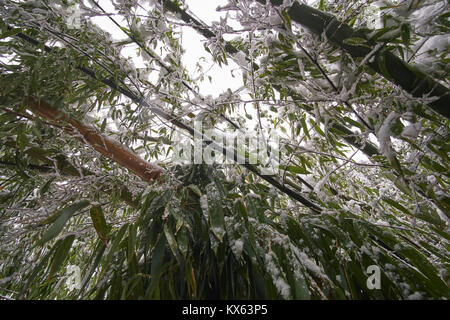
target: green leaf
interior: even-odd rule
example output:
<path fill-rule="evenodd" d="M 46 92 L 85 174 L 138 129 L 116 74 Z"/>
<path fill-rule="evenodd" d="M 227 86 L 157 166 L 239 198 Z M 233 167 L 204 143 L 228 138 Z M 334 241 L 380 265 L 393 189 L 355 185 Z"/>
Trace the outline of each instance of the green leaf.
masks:
<path fill-rule="evenodd" d="M 386 66 L 386 62 L 384 53 L 383 52 L 378 56 L 377 63 L 378 61 L 378 66 L 380 71 L 386 78 L 390 78 L 390 75 L 388 70 Z"/>
<path fill-rule="evenodd" d="M 289 15 L 284 9 L 281 13 L 284 19 L 286 25 L 289 31 L 290 30 L 292 29 L 292 23 Z"/>
<path fill-rule="evenodd" d="M 182 226 L 177 233 L 177 234 L 176 238 L 178 243 L 178 247 L 185 258 L 188 250 L 188 239 L 187 228 L 184 226 Z"/>
<path fill-rule="evenodd" d="M 128 261 L 132 261 L 131 260 L 135 254 L 136 245 L 137 227 L 135 224 L 130 224 L 128 228 L 128 244 L 127 249 Z"/>
<path fill-rule="evenodd" d="M 218 191 L 219 191 L 221 196 L 224 197 L 228 194 L 227 193 L 226 189 L 221 181 L 218 177 L 213 177 L 213 180 L 215 184 L 217 187 Z"/>
<path fill-rule="evenodd" d="M 180 254 L 179 255 L 178 245 L 175 237 L 173 233 L 170 229 L 167 224 L 164 224 L 163 230 L 168 243 L 171 250 L 175 258 L 180 262 L 179 260 Z"/>
<path fill-rule="evenodd" d="M 450 12 L 447 12 L 439 16 L 436 20 L 438 23 L 442 25 L 450 28 Z"/>
<path fill-rule="evenodd" d="M 394 183 L 397 188 L 407 195 L 414 197 L 412 190 L 403 182 L 402 178 L 398 177 L 396 177 L 393 173 L 389 172 L 384 173 L 384 175 Z"/>
<path fill-rule="evenodd" d="M 362 130 L 364 129 L 364 125 L 363 125 L 360 123 L 350 118 L 350 117 L 345 116 L 341 118 L 344 120 L 348 123 L 352 125 L 357 127 Z"/>
<path fill-rule="evenodd" d="M 318 124 L 312 119 L 310 119 L 310 123 L 312 124 L 315 131 L 322 136 L 325 137 L 325 134 Z"/>
<path fill-rule="evenodd" d="M 151 273 L 151 281 L 149 286 L 145 295 L 146 297 L 150 297 L 155 289 L 159 280 L 159 278 L 164 269 L 163 270 L 164 263 L 163 265 L 164 260 L 166 245 L 165 237 L 161 236 L 155 247 L 152 252 Z"/>
<path fill-rule="evenodd" d="M 406 257 L 413 263 L 414 267 L 418 268 L 430 281 L 426 284 L 430 286 L 429 288 L 436 292 L 439 296 L 440 295 L 444 296 L 449 294 L 449 289 L 447 285 L 440 278 L 436 269 L 426 258 L 423 254 L 411 246 L 403 246 L 398 252 Z"/>
<path fill-rule="evenodd" d="M 121 242 L 122 241 L 128 227 L 128 224 L 124 224 L 120 229 L 113 234 L 112 242 L 109 249 L 108 253 L 105 258 L 102 262 L 102 271 L 100 274 L 100 278 L 106 271 L 108 266 L 116 253 L 120 250 L 120 246 Z M 101 242 L 98 242 L 102 244 L 103 250 L 105 250 L 106 246 Z"/>
<path fill-rule="evenodd" d="M 366 39 L 359 37 L 351 37 L 353 38 L 348 38 L 343 41 L 344 44 L 347 44 L 353 46 L 357 46 L 364 45 L 367 41 Z"/>
<path fill-rule="evenodd" d="M 49 259 L 55 250 L 57 246 L 53 246 L 51 250 L 46 253 L 40 260 L 36 267 L 33 268 L 33 270 L 27 279 L 26 283 L 23 286 L 20 292 L 21 297 L 24 293 L 29 287 L 33 282 L 40 272 L 43 271 Z"/>
<path fill-rule="evenodd" d="M 25 131 L 25 127 L 21 127 L 17 135 L 17 142 L 20 149 L 23 153 L 23 151 L 28 144 L 28 138 Z"/>
<path fill-rule="evenodd" d="M 394 200 L 390 198 L 383 198 L 382 200 L 384 201 L 395 208 L 407 214 L 412 216 L 412 214 L 404 207 L 397 201 Z"/>
<path fill-rule="evenodd" d="M 2 32 L 0 35 L 0 39 L 6 38 L 8 37 L 12 37 L 21 32 L 22 30 L 18 28 L 14 28 L 14 29 L 9 30 L 5 32 Z"/>
<path fill-rule="evenodd" d="M 199 188 L 197 188 L 199 187 L 193 184 L 192 184 L 188 186 L 194 193 L 200 197 L 202 196 L 202 194 Z"/>
<path fill-rule="evenodd" d="M 103 134 L 105 131 L 106 126 L 107 122 L 107 119 L 105 118 L 102 123 L 101 125 L 101 129 L 100 129 Z"/>
<path fill-rule="evenodd" d="M 394 155 L 391 161 L 391 163 L 392 167 L 396 170 L 399 175 L 402 176 L 404 175 L 402 170 L 401 165 L 399 161 L 395 155 Z"/>
<path fill-rule="evenodd" d="M 92 261 L 91 267 L 89 269 L 83 277 L 82 283 L 81 287 L 80 292 L 83 292 L 84 289 L 91 279 L 92 275 L 97 268 L 106 249 L 106 247 L 101 241 L 97 241 L 97 245 L 90 256 L 88 261 Z M 100 274 L 99 278 L 101 278 L 102 274 Z"/>
<path fill-rule="evenodd" d="M 309 132 L 305 119 L 306 118 L 301 118 L 300 120 L 303 130 L 305 134 L 309 139 L 311 138 Z"/>
<path fill-rule="evenodd" d="M 380 29 L 378 29 L 370 33 L 370 40 L 375 41 L 379 40 L 388 41 L 389 39 L 396 38 L 398 35 L 397 31 L 392 34 L 394 35 L 387 33 L 395 30 L 399 27 L 395 26 L 389 26 L 391 27 L 387 27 Z"/>
<path fill-rule="evenodd" d="M 39 194 L 42 196 L 48 191 L 50 187 L 52 182 L 57 178 L 55 177 L 50 178 L 41 188 L 40 187 Z"/>
<path fill-rule="evenodd" d="M 324 11 L 325 9 L 325 2 L 324 0 L 320 0 L 318 8 L 320 11 Z"/>
<path fill-rule="evenodd" d="M 223 208 L 221 203 L 219 199 L 208 197 L 208 204 L 209 218 L 212 231 L 219 241 L 222 241 L 225 234 L 225 222 Z"/>
<path fill-rule="evenodd" d="M 307 284 L 303 276 L 302 277 L 296 278 L 295 281 L 294 291 L 295 293 L 295 298 L 301 300 L 310 300 L 311 298 L 311 294 Z"/>
<path fill-rule="evenodd" d="M 58 217 L 45 233 L 43 235 L 39 242 L 41 245 L 56 237 L 60 233 L 64 227 L 69 218 L 76 212 L 85 208 L 90 204 L 88 200 L 82 200 L 71 205 L 63 209 L 58 213 Z"/>
<path fill-rule="evenodd" d="M 304 167 L 293 166 L 291 165 L 287 166 L 283 165 L 279 165 L 280 170 L 286 170 L 292 173 L 297 174 L 309 174 L 310 172 Z"/>
<path fill-rule="evenodd" d="M 237 199 L 239 200 L 235 201 L 235 205 L 234 205 L 236 209 L 241 215 L 244 220 L 246 226 L 247 228 L 251 227 L 249 225 L 248 213 L 244 203 L 242 200 L 243 199 Z"/>
<path fill-rule="evenodd" d="M 403 43 L 407 46 L 410 44 L 410 39 L 411 37 L 410 32 L 410 28 L 409 24 L 402 24 L 401 29 L 401 35 Z"/>

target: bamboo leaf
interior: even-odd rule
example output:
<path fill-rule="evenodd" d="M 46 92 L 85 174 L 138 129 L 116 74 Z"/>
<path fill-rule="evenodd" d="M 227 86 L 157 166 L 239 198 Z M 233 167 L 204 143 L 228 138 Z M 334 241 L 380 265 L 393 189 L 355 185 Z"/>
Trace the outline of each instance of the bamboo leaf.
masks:
<path fill-rule="evenodd" d="M 95 229 L 98 235 L 102 242 L 106 245 L 109 239 L 109 231 L 110 229 L 106 222 L 101 206 L 92 206 L 90 210 L 90 216 L 93 223 Z"/>
<path fill-rule="evenodd" d="M 146 297 L 150 297 L 153 293 L 159 281 L 159 278 L 163 270 L 164 261 L 166 245 L 165 237 L 161 236 L 155 247 L 152 252 L 151 273 L 151 282 L 149 286 L 145 295 Z"/>
<path fill-rule="evenodd" d="M 54 256 L 50 265 L 50 271 L 48 277 L 48 279 L 50 279 L 58 272 L 66 258 L 69 252 L 73 242 L 75 238 L 75 235 L 70 235 L 60 240 L 55 245 L 56 249 Z"/>
<path fill-rule="evenodd" d="M 325 9 L 325 2 L 324 0 L 320 0 L 319 4 L 318 9 L 322 11 Z"/>
<path fill-rule="evenodd" d="M 86 200 L 82 200 L 71 205 L 61 210 L 58 216 L 54 222 L 42 236 L 39 242 L 41 245 L 54 238 L 60 233 L 71 216 L 78 211 L 83 209 L 88 206 L 90 202 Z"/>
<path fill-rule="evenodd" d="M 409 46 L 411 38 L 410 32 L 410 28 L 408 24 L 402 24 L 401 29 L 401 35 L 403 43 L 407 46 Z"/>
<path fill-rule="evenodd" d="M 214 234 L 218 239 L 220 241 L 222 241 L 225 234 L 225 224 L 223 208 L 219 200 L 215 198 L 209 197 L 208 198 L 208 204 L 209 206 L 208 210 L 211 229 Z"/>
<path fill-rule="evenodd" d="M 169 228 L 167 224 L 164 224 L 163 230 L 168 243 L 171 250 L 174 256 L 177 260 L 179 260 L 180 254 L 178 249 L 178 245 L 175 237 L 173 233 Z"/>
<path fill-rule="evenodd" d="M 352 38 L 348 38 L 343 41 L 343 43 L 348 44 L 346 45 L 357 46 L 364 45 L 367 41 L 366 39 L 359 37 L 354 37 Z"/>

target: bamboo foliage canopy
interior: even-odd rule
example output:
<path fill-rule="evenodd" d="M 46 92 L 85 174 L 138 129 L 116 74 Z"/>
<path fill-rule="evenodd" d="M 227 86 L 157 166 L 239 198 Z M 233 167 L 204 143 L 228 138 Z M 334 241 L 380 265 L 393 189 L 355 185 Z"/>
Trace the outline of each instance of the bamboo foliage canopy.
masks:
<path fill-rule="evenodd" d="M 373 0 L 315 1 L 248 0 L 217 1 L 216 20 L 201 13 L 192 0 L 68 1 L 0 1 L 0 299 L 450 299 L 449 257 L 449 89 L 447 40 L 449 28 L 447 0 L 413 0 L 381 5 Z M 210 131 L 262 137 L 268 155 L 278 154 L 278 170 L 266 175 L 258 163 L 249 161 L 255 150 L 242 151 L 243 145 L 217 142 Z M 202 148 L 211 148 L 218 160 L 213 163 L 178 163 L 174 157 L 181 138 L 190 145 L 200 139 Z M 373 268 L 379 270 L 378 283 L 371 282 Z M 228 156 L 230 150 L 244 156 Z"/>

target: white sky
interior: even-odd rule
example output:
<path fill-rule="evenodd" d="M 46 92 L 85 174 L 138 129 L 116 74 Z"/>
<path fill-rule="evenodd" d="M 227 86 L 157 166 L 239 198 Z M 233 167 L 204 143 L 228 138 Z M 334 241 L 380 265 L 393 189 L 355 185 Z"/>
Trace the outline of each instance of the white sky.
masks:
<path fill-rule="evenodd" d="M 200 93 L 204 96 L 209 95 L 216 97 L 221 93 L 227 91 L 228 88 L 235 90 L 242 86 L 242 76 L 237 65 L 232 60 L 228 60 L 229 66 L 214 64 L 209 53 L 205 51 L 203 45 L 205 38 L 192 28 L 188 27 L 181 27 L 182 33 L 182 46 L 186 51 L 182 58 L 182 62 L 188 71 L 193 80 L 200 74 L 195 72 L 197 68 L 196 63 L 200 62 L 203 67 L 203 71 L 209 71 L 205 74 L 204 81 L 198 83 Z M 225 17 L 225 13 L 216 11 L 216 7 L 225 5 L 227 0 L 187 0 L 186 2 L 191 12 L 202 21 L 209 25 L 214 21 L 219 21 L 221 17 Z M 127 39 L 126 35 L 106 17 L 96 17 L 92 20 L 103 29 L 110 33 L 114 39 L 119 40 Z M 132 45 L 127 47 L 122 50 L 122 55 L 131 59 L 137 68 L 144 67 L 141 58 L 137 56 L 136 46 Z M 107 12 L 115 12 L 110 0 L 100 0 L 99 3 Z M 121 22 L 122 26 L 126 26 L 125 22 Z M 206 60 L 200 61 L 201 56 Z M 230 71 L 234 69 L 233 76 Z M 211 75 L 211 81 L 207 78 Z"/>

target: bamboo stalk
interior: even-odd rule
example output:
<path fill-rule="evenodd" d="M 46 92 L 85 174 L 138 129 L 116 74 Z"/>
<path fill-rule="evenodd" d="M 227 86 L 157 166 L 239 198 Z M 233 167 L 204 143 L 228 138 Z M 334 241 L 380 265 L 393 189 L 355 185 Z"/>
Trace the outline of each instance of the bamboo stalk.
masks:
<path fill-rule="evenodd" d="M 89 145 L 95 150 L 106 157 L 116 162 L 134 173 L 145 181 L 150 182 L 154 180 L 158 180 L 162 172 L 162 168 L 154 164 L 149 163 L 133 153 L 132 151 L 109 138 L 104 136 L 94 128 L 84 124 L 66 114 L 47 103 L 34 97 L 27 97 L 27 104 L 32 112 L 36 114 L 50 122 L 60 126 L 69 134 L 73 136 L 80 141 Z"/>

